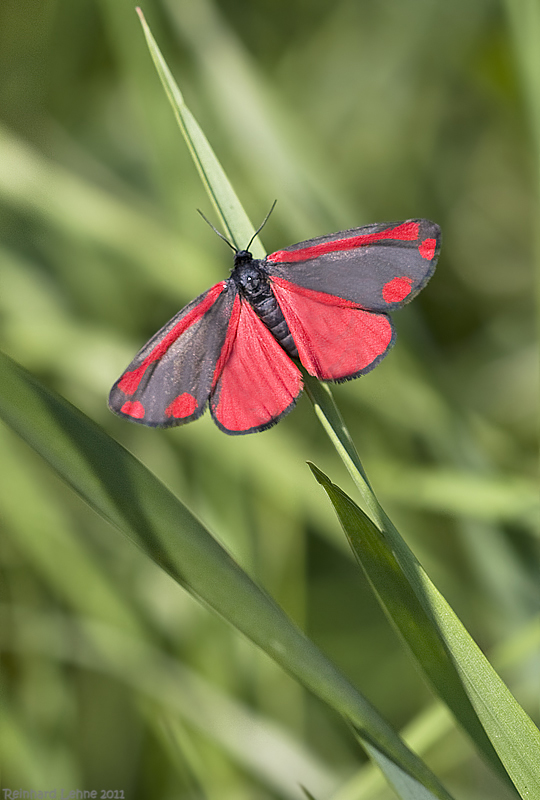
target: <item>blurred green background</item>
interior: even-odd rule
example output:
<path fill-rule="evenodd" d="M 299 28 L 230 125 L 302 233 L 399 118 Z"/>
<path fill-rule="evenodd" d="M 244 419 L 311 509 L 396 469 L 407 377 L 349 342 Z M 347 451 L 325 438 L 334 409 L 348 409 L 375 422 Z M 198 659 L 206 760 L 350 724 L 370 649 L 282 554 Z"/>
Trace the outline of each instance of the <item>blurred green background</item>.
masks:
<path fill-rule="evenodd" d="M 528 54 L 515 24 L 517 3 L 366 0 L 147 0 L 142 9 L 182 89 L 256 226 L 277 197 L 279 202 L 262 236 L 269 252 L 308 237 L 376 221 L 426 216 L 442 225 L 443 249 L 436 275 L 414 304 L 395 315 L 398 345 L 376 371 L 333 392 L 380 499 L 432 577 L 537 723 L 539 655 L 530 630 L 540 610 L 536 479 L 538 362 L 535 346 L 533 274 L 537 259 L 538 134 L 527 75 Z M 195 212 L 213 214 L 155 72 L 132 4 L 124 0 L 0 0 L 0 347 L 96 420 L 162 478 L 397 728 L 411 722 L 422 732 L 421 753 L 459 798 L 507 798 L 511 794 L 493 781 L 450 721 L 430 710 L 433 699 L 365 584 L 326 500 L 304 463 L 311 459 L 354 496 L 354 489 L 305 400 L 273 430 L 249 437 L 226 437 L 206 417 L 188 427 L 166 432 L 138 428 L 112 416 L 105 405 L 109 388 L 145 340 L 190 299 L 229 273 L 232 255 Z M 0 495 L 1 788 L 123 790 L 126 798 L 302 798 L 300 783 L 325 799 L 357 771 L 364 758 L 346 726 L 225 623 L 200 606 L 77 499 L 27 447 L 2 425 Z M 391 797 L 376 780 L 361 797 Z M 101 647 L 83 645 L 82 632 Z"/>

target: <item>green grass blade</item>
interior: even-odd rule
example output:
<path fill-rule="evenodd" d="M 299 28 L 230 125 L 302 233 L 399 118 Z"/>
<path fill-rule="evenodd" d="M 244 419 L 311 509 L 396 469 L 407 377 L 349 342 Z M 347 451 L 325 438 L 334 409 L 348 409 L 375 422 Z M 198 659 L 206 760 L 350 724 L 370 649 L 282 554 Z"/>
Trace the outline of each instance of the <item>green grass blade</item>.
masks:
<path fill-rule="evenodd" d="M 378 761 L 379 765 L 384 772 L 387 778 L 402 800 L 430 800 L 433 796 L 430 790 L 401 769 L 399 766 L 388 759 L 382 753 L 382 757 Z"/>
<path fill-rule="evenodd" d="M 245 249 L 255 231 L 237 196 L 203 132 L 188 108 L 180 91 L 160 51 L 140 9 L 137 9 L 151 55 L 182 132 L 205 187 L 212 201 L 224 227 L 227 236 L 237 249 Z M 259 241 L 255 239 L 250 249 L 254 257 L 263 258 L 265 253 Z"/>
<path fill-rule="evenodd" d="M 485 734 L 479 724 L 479 719 L 508 774 L 523 798 L 540 797 L 540 732 L 512 695 L 471 638 L 446 602 L 416 563 L 416 575 L 412 581 L 403 571 L 393 541 L 389 540 L 386 527 L 382 533 L 368 516 L 338 487 L 333 484 L 318 468 L 312 466 L 312 471 L 329 496 L 351 545 L 384 609 L 411 649 L 439 694 L 496 768 L 500 770 L 498 759 L 494 760 L 491 745 L 485 743 Z"/>
<path fill-rule="evenodd" d="M 265 593 L 257 586 L 182 503 L 136 459 L 84 415 L 64 400 L 46 389 L 32 375 L 0 353 L 0 415 L 8 425 L 27 441 L 85 501 L 126 536 L 179 583 L 222 615 L 304 685 L 353 723 L 375 760 L 379 763 L 390 781 L 394 781 L 394 774 L 387 769 L 388 759 L 402 772 L 429 789 L 435 797 L 447 800 L 449 795 L 419 758 L 413 754 L 371 705 Z"/>

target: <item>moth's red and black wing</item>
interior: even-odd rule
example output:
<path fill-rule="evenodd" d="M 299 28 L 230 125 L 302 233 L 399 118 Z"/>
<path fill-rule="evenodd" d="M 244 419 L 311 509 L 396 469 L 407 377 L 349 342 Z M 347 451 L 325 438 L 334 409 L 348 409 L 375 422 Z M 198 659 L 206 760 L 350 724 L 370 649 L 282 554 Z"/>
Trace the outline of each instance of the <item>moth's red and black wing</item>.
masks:
<path fill-rule="evenodd" d="M 393 310 L 410 301 L 425 285 L 433 273 L 440 249 L 440 228 L 434 223 L 422 218 L 403 222 L 375 224 L 349 230 L 299 243 L 269 255 L 263 264 L 270 274 L 303 288 L 341 298 L 373 311 Z"/>
<path fill-rule="evenodd" d="M 366 310 L 357 304 L 332 295 L 303 288 L 283 279 L 273 276 L 271 280 L 272 289 L 284 316 L 297 348 L 300 360 L 309 373 L 322 380 L 339 382 L 357 377 L 373 369 L 384 357 L 393 344 L 395 336 L 390 318 L 385 314 Z"/>
<path fill-rule="evenodd" d="M 433 273 L 440 248 L 440 231 L 438 226 L 426 220 L 410 220 L 405 222 L 370 225 L 302 242 L 269 255 L 264 263 L 275 295 L 296 345 L 301 362 L 311 374 L 322 380 L 342 381 L 356 377 L 371 370 L 384 358 L 394 341 L 395 336 L 390 318 L 383 312 L 397 308 L 409 301 L 421 290 Z"/>
<path fill-rule="evenodd" d="M 245 300 L 241 300 L 233 280 L 228 280 L 216 285 L 188 305 L 164 326 L 141 350 L 111 390 L 109 401 L 110 408 L 119 415 L 149 426 L 166 427 L 187 423 L 201 416 L 209 400 L 212 415 L 218 427 L 230 434 L 251 433 L 269 428 L 291 409 L 302 390 L 301 373 Z"/>
<path fill-rule="evenodd" d="M 220 359 L 215 369 L 216 377 L 210 400 L 210 409 L 214 420 L 221 429 L 230 434 L 242 434 L 266 430 L 292 409 L 303 388 L 301 373 L 248 303 L 237 295 L 234 301 L 230 322 Z"/>
<path fill-rule="evenodd" d="M 109 405 L 114 412 L 146 425 L 166 427 L 192 421 L 202 414 L 208 401 L 216 424 L 229 434 L 257 432 L 270 427 L 292 408 L 303 387 L 300 372 L 248 303 L 239 294 L 233 278 L 212 287 L 177 314 L 140 352 L 111 390 Z M 439 227 L 423 219 L 401 223 L 368 226 L 303 242 L 268 256 L 262 263 L 296 345 L 301 361 L 310 373 L 324 380 L 346 380 L 369 371 L 382 359 L 395 339 L 391 323 L 385 312 L 408 302 L 425 284 L 432 273 L 439 253 Z"/>
<path fill-rule="evenodd" d="M 197 419 L 205 410 L 215 379 L 216 368 L 223 349 L 237 292 L 233 281 L 223 281 L 196 298 L 174 317 L 141 349 L 127 369 L 112 388 L 109 399 L 109 407 L 119 415 L 149 426 L 164 427 L 179 425 Z"/>

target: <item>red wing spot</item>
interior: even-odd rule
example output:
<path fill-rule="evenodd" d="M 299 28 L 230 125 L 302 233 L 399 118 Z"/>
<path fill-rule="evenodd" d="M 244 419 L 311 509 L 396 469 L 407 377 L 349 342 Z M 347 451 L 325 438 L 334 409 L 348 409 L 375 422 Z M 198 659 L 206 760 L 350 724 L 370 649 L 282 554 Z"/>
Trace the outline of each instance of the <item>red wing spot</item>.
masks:
<path fill-rule="evenodd" d="M 383 298 L 386 303 L 393 303 L 402 301 L 410 294 L 411 290 L 412 280 L 407 277 L 397 277 L 383 285 L 382 294 Z"/>
<path fill-rule="evenodd" d="M 433 259 L 435 252 L 437 241 L 433 238 L 428 238 L 423 241 L 420 245 L 418 249 L 421 256 L 425 259 L 429 260 Z"/>
<path fill-rule="evenodd" d="M 118 384 L 118 388 L 126 395 L 131 395 L 135 393 L 146 368 L 146 364 L 145 366 L 124 374 Z"/>
<path fill-rule="evenodd" d="M 136 419 L 140 419 L 144 418 L 145 410 L 142 404 L 138 401 L 126 401 L 122 406 L 120 410 L 123 413 L 132 417 Z"/>
<path fill-rule="evenodd" d="M 183 418 L 191 415 L 197 409 L 197 400 L 190 393 L 183 393 L 174 399 L 168 407 L 165 412 L 167 416 L 177 418 Z"/>

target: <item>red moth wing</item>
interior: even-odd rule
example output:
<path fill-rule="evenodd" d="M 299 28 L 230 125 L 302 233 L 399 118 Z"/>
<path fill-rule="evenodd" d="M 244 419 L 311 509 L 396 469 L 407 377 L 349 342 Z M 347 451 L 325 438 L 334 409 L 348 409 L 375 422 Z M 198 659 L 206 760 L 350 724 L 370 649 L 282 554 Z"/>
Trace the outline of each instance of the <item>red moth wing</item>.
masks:
<path fill-rule="evenodd" d="M 392 310 L 410 301 L 425 285 L 434 271 L 440 248 L 440 230 L 438 225 L 427 220 L 418 219 L 395 223 L 385 223 L 356 228 L 302 242 L 271 254 L 266 258 L 264 265 L 269 274 L 286 280 L 298 286 L 342 298 L 374 311 Z"/>
<path fill-rule="evenodd" d="M 235 300 L 228 331 L 220 360 L 216 368 L 216 380 L 210 402 L 211 413 L 218 427 L 230 434 L 240 434 L 266 430 L 291 410 L 302 390 L 302 380 L 300 372 L 248 303 L 237 296 Z"/>
<path fill-rule="evenodd" d="M 389 316 L 362 309 L 359 305 L 331 295 L 302 288 L 273 275 L 271 282 L 272 288 L 296 345 L 300 360 L 309 373 L 321 380 L 340 381 L 356 377 L 374 368 L 386 354 L 394 342 L 394 332 Z"/>
<path fill-rule="evenodd" d="M 234 301 L 237 294 L 233 281 L 223 281 L 196 298 L 167 323 L 139 352 L 112 389 L 109 398 L 109 407 L 117 414 L 149 426 L 166 427 L 183 424 L 198 418 L 204 411 L 211 392 L 217 363 L 220 357 L 227 332 Z"/>

